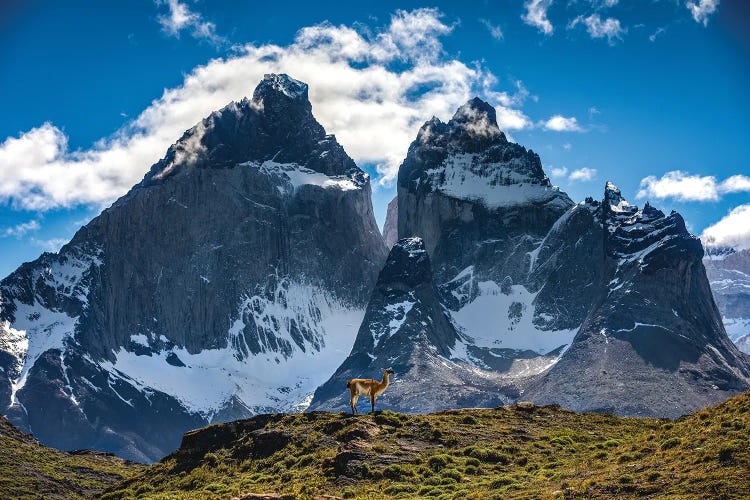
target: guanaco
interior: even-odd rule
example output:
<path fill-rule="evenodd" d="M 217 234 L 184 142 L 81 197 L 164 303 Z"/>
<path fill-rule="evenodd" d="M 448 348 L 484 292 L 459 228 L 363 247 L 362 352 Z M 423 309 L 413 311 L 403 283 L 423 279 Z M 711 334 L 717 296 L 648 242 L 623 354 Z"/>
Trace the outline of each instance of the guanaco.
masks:
<path fill-rule="evenodd" d="M 369 396 L 371 404 L 371 409 L 374 414 L 375 408 L 375 402 L 377 397 L 385 391 L 389 384 L 389 375 L 396 373 L 391 369 L 383 369 L 383 378 L 381 382 L 374 379 L 350 379 L 347 383 L 347 387 L 350 392 L 350 404 L 353 415 L 358 413 L 356 406 L 359 395 Z"/>

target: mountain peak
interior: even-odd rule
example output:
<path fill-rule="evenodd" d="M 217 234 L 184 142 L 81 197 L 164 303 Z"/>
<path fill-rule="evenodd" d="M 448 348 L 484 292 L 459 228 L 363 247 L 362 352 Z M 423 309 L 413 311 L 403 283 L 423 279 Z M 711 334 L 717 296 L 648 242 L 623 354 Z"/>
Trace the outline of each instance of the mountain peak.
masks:
<path fill-rule="evenodd" d="M 308 101 L 308 85 L 302 82 L 292 78 L 286 74 L 275 74 L 265 74 L 263 79 L 256 88 L 253 95 L 253 101 L 263 100 L 273 96 L 283 96 L 289 99 Z"/>
<path fill-rule="evenodd" d="M 477 97 L 474 97 L 458 109 L 449 123 L 453 124 L 462 125 L 474 133 L 480 133 L 483 135 L 497 135 L 501 133 L 497 122 L 495 109 L 488 103 Z"/>
<path fill-rule="evenodd" d="M 607 181 L 605 186 L 604 201 L 604 206 L 609 208 L 613 212 L 627 212 L 632 211 L 633 208 L 637 208 L 624 199 L 620 190 L 615 184 L 610 181 Z"/>

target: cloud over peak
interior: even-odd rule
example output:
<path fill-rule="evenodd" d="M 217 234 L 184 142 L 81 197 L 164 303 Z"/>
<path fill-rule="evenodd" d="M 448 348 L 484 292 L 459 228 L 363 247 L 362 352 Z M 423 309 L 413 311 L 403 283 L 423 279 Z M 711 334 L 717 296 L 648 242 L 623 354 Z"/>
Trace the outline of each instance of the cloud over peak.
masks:
<path fill-rule="evenodd" d="M 722 181 L 718 181 L 715 176 L 708 176 L 692 175 L 678 170 L 665 173 L 660 179 L 655 176 L 649 176 L 641 180 L 640 189 L 637 194 L 637 198 L 652 198 L 661 199 L 670 198 L 679 201 L 697 201 L 701 202 L 718 201 L 725 193 L 750 192 L 750 177 L 742 175 L 734 175 Z"/>
<path fill-rule="evenodd" d="M 187 74 L 180 86 L 168 89 L 137 117 L 111 136 L 101 139 L 90 149 L 70 151 L 66 135 L 55 125 L 46 123 L 0 143 L 0 203 L 9 203 L 17 209 L 41 210 L 85 204 L 103 206 L 109 204 L 142 178 L 145 173 L 183 133 L 213 111 L 249 95 L 265 73 L 286 73 L 309 84 L 315 116 L 339 141 L 358 163 L 375 164 L 379 182 L 390 183 L 395 177 L 399 166 L 420 125 L 432 115 L 447 119 L 473 95 L 484 95 L 496 107 L 499 127 L 510 131 L 531 127 L 533 122 L 518 108 L 529 93 L 519 81 L 511 93 L 498 90 L 496 77 L 478 63 L 467 64 L 445 54 L 441 39 L 452 31 L 453 26 L 444 22 L 437 9 L 418 9 L 411 11 L 396 11 L 386 26 L 375 32 L 325 23 L 301 29 L 288 46 L 247 44 L 230 57 L 215 59 Z"/>
<path fill-rule="evenodd" d="M 739 249 L 750 249 L 750 204 L 745 204 L 734 208 L 725 216 L 716 223 L 710 226 L 703 231 L 701 239 L 705 246 L 727 246 Z"/>

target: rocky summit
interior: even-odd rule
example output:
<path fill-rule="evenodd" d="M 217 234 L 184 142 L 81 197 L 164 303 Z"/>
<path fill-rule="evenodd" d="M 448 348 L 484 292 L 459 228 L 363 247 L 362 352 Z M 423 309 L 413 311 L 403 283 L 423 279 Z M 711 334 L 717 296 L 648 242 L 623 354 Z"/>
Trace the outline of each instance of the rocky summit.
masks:
<path fill-rule="evenodd" d="M 33 433 L 42 443 L 62 449 L 92 448 L 114 452 L 137 461 L 155 461 L 175 448 L 186 429 L 268 411 L 295 411 L 330 374 L 329 367 L 340 364 L 350 349 L 386 252 L 373 215 L 369 178 L 313 117 L 307 86 L 285 75 L 266 75 L 250 98 L 231 103 L 188 130 L 148 172 L 142 181 L 82 229 L 56 254 L 45 254 L 15 271 L 0 283 L 0 406 L 14 425 Z"/>

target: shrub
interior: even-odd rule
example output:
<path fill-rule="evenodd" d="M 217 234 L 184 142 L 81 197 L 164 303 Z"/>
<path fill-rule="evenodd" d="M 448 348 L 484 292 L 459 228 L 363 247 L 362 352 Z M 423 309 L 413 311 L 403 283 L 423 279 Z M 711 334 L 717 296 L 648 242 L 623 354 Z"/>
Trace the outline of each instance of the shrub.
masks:
<path fill-rule="evenodd" d="M 676 438 L 672 438 L 668 439 L 661 443 L 661 447 L 660 445 L 661 450 L 667 450 L 675 447 L 681 444 L 681 439 L 674 437 Z"/>
<path fill-rule="evenodd" d="M 460 482 L 463 478 L 462 474 L 458 471 L 454 469 L 446 469 L 442 470 L 441 475 L 445 478 L 451 478 L 455 480 L 456 482 Z"/>
<path fill-rule="evenodd" d="M 434 471 L 438 471 L 448 465 L 452 460 L 450 456 L 445 454 L 438 455 L 434 455 L 428 459 L 428 464 Z"/>
<path fill-rule="evenodd" d="M 382 470 L 383 477 L 390 479 L 397 480 L 413 475 L 413 472 L 404 466 L 400 464 L 391 464 Z"/>

